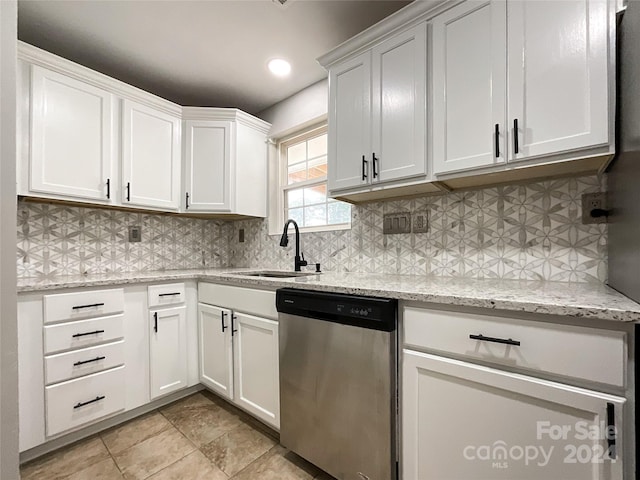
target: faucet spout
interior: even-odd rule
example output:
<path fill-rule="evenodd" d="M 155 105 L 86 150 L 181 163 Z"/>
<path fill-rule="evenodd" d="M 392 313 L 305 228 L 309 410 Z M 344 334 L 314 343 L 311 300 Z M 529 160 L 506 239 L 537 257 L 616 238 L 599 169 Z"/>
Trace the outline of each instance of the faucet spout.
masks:
<path fill-rule="evenodd" d="M 300 267 L 308 265 L 306 260 L 304 260 L 304 256 L 300 254 L 300 240 L 299 229 L 296 221 L 292 219 L 288 219 L 284 225 L 283 233 L 280 240 L 280 246 L 285 248 L 288 244 L 288 233 L 289 225 L 292 224 L 295 230 L 295 256 L 294 271 L 301 271 Z"/>

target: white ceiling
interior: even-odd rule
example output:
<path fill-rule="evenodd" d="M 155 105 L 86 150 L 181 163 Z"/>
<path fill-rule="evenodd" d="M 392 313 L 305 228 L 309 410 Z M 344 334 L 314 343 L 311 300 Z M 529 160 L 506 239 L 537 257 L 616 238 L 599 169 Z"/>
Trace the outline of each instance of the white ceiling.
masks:
<path fill-rule="evenodd" d="M 182 105 L 199 106 L 237 107 L 255 114 L 327 76 L 314 59 L 409 3 L 401 0 L 291 0 L 284 7 L 271 0 L 167 0 L 163 1 L 135 0 L 19 0 L 18 5 L 18 37 L 24 41 L 153 93 Z M 292 73 L 287 79 L 276 78 L 267 71 L 267 61 L 275 57 L 285 58 L 292 63 Z"/>

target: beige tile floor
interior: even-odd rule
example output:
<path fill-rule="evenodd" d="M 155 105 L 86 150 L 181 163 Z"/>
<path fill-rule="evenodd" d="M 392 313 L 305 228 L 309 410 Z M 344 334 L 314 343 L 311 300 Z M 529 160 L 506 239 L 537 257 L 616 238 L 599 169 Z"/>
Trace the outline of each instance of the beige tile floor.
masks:
<path fill-rule="evenodd" d="M 200 392 L 126 423 L 24 465 L 21 470 L 22 480 L 219 480 L 332 480 L 330 476 L 279 445 L 277 433 L 209 392 Z"/>

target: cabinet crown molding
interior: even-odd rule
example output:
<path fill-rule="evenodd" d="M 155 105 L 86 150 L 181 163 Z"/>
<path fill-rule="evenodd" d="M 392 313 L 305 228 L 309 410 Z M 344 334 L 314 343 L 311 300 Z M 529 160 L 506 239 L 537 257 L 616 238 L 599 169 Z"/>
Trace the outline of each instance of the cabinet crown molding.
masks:
<path fill-rule="evenodd" d="M 271 124 L 245 112 L 236 108 L 199 107 L 182 107 L 182 120 L 220 120 L 235 121 L 257 130 L 264 134 L 268 134 Z"/>
<path fill-rule="evenodd" d="M 416 0 L 408 5 L 351 38 L 325 54 L 317 58 L 317 62 L 326 69 L 349 56 L 358 54 L 375 44 L 379 43 L 389 36 L 401 29 L 409 28 L 414 25 L 427 20 L 462 1 L 463 0 Z"/>
<path fill-rule="evenodd" d="M 175 116 L 179 116 L 181 112 L 181 106 L 138 88 L 56 55 L 24 42 L 18 40 L 18 53 L 17 58 L 30 64 L 37 65 L 108 91 L 123 98 L 135 101 Z"/>

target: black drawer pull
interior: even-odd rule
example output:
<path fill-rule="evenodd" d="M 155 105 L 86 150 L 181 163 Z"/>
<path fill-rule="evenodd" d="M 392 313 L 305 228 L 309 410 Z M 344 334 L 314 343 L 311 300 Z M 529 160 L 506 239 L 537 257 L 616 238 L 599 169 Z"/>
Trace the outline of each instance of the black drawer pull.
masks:
<path fill-rule="evenodd" d="M 189 194 L 188 192 L 185 194 L 186 198 L 185 208 L 188 209 L 189 209 Z"/>
<path fill-rule="evenodd" d="M 500 140 L 499 135 L 500 137 L 499 128 L 499 124 L 495 124 L 495 140 L 494 138 L 495 146 L 495 157 L 498 158 L 500 157 L 500 150 L 499 146 L 500 144 Z"/>
<path fill-rule="evenodd" d="M 95 331 L 83 333 L 80 333 L 72 335 L 72 338 L 82 337 L 84 336 L 100 334 L 106 332 L 103 330 L 97 330 Z"/>
<path fill-rule="evenodd" d="M 166 293 L 158 294 L 159 297 L 172 296 L 181 295 L 181 292 L 176 292 L 174 293 Z"/>
<path fill-rule="evenodd" d="M 158 331 L 158 312 L 154 312 L 154 332 L 157 333 Z"/>
<path fill-rule="evenodd" d="M 228 314 L 224 311 L 221 311 L 221 323 L 222 333 L 224 333 L 227 327 L 225 324 L 225 316 Z"/>
<path fill-rule="evenodd" d="M 519 153 L 518 131 L 518 119 L 514 119 L 513 127 L 514 141 L 514 153 L 517 154 Z"/>
<path fill-rule="evenodd" d="M 106 305 L 103 303 L 96 303 L 94 304 L 89 304 L 85 305 L 73 306 L 72 309 L 75 310 L 81 309 L 98 307 Z"/>
<path fill-rule="evenodd" d="M 617 458 L 616 443 L 616 435 L 617 435 L 615 423 L 615 404 L 607 402 L 607 428 L 605 433 L 607 442 L 607 452 L 610 459 L 614 460 Z"/>
<path fill-rule="evenodd" d="M 78 366 L 94 362 L 106 359 L 106 357 L 104 356 L 99 356 L 91 360 L 79 361 L 73 364 L 73 366 Z"/>
<path fill-rule="evenodd" d="M 110 186 L 110 179 L 108 178 L 106 182 L 107 191 L 106 196 L 107 199 L 110 199 L 110 191 L 111 193 Z"/>
<path fill-rule="evenodd" d="M 127 191 L 126 198 L 127 201 L 130 201 L 130 192 L 131 188 L 130 186 L 130 182 L 127 182 L 126 191 Z"/>
<path fill-rule="evenodd" d="M 94 399 L 90 400 L 86 402 L 79 402 L 72 408 L 77 409 L 87 405 L 97 402 L 106 398 L 105 396 L 98 396 Z"/>
<path fill-rule="evenodd" d="M 490 342 L 511 345 L 520 346 L 522 342 L 511 339 L 511 338 L 507 339 L 503 339 L 494 337 L 489 337 L 481 334 L 477 335 L 470 334 L 469 337 L 471 339 Z"/>

